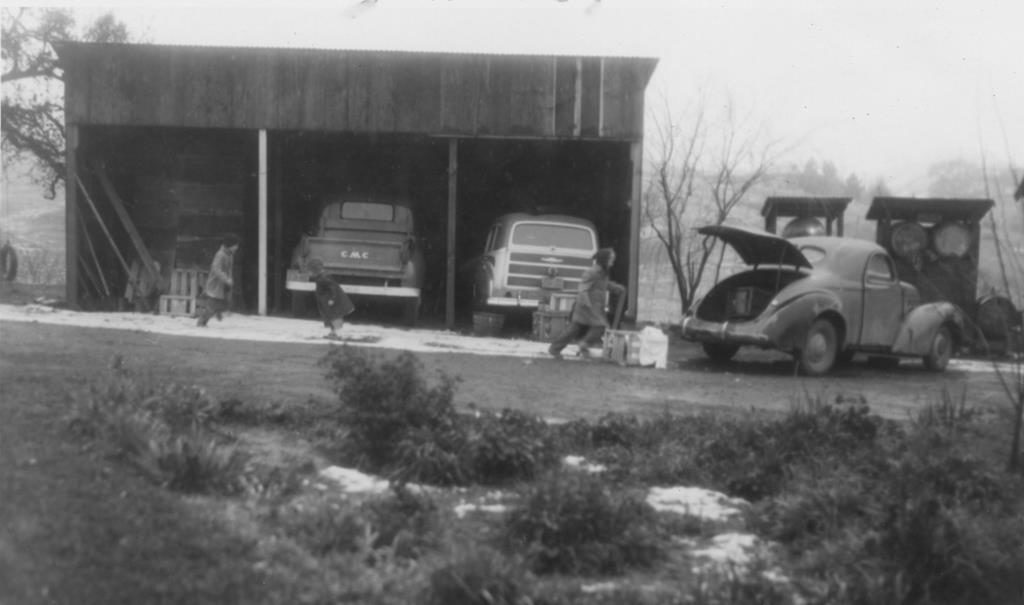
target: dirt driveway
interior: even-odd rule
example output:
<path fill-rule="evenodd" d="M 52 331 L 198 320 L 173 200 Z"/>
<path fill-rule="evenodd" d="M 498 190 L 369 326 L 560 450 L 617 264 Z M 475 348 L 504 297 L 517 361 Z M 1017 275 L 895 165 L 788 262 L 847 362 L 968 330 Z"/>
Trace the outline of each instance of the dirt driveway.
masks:
<path fill-rule="evenodd" d="M 958 399 L 966 391 L 968 402 L 977 407 L 1003 406 L 1005 397 L 996 375 L 983 364 L 975 364 L 975 371 L 953 368 L 942 374 L 927 373 L 918 362 L 908 361 L 895 370 L 878 370 L 856 360 L 825 378 L 813 379 L 794 376 L 792 363 L 786 357 L 758 352 L 742 353 L 727 367 L 711 366 L 695 346 L 675 342 L 670 350 L 668 370 L 623 367 L 599 361 L 558 361 L 539 355 L 519 357 L 441 352 L 416 352 L 427 368 L 460 377 L 456 403 L 497 409 L 511 407 L 557 419 L 594 418 L 609 412 L 658 413 L 666 409 L 679 414 L 703 408 L 784 410 L 808 396 L 829 400 L 863 398 L 877 414 L 900 419 L 941 396 L 944 389 Z M 238 392 L 285 403 L 295 398 L 330 397 L 316 363 L 326 351 L 323 343 L 244 342 L 123 330 L 49 325 L 40 323 L 0 322 L 4 350 L 0 356 L 0 374 L 17 373 L 20 366 L 50 366 L 54 372 L 85 378 L 103 370 L 113 355 L 122 354 L 129 363 L 178 376 L 183 372 L 194 377 L 195 382 L 231 397 Z M 397 350 L 377 348 L 379 355 L 396 355 Z"/>

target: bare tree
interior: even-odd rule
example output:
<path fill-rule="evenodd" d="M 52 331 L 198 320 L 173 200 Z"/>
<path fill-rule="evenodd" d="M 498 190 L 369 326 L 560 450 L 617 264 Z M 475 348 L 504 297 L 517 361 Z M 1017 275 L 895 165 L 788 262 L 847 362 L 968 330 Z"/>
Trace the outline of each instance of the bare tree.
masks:
<path fill-rule="evenodd" d="M 652 118 L 655 139 L 648 155 L 653 155 L 644 200 L 644 220 L 663 247 L 674 275 L 683 312 L 689 308 L 702 281 L 713 262 L 716 275 L 722 264 L 721 252 L 714 262 L 715 241 L 697 237 L 692 229 L 700 224 L 724 224 L 753 187 L 762 180 L 779 155 L 778 144 L 772 141 L 766 142 L 761 128 L 749 128 L 737 119 L 731 102 L 727 104 L 724 119 L 717 130 L 717 144 L 712 144 L 706 99 L 701 94 L 687 123 L 680 119 L 666 106 Z"/>
<path fill-rule="evenodd" d="M 47 8 L 39 9 L 5 7 L 2 12 L 2 47 L 3 69 L 2 76 L 3 94 L 0 122 L 2 133 L 2 152 L 5 167 L 21 162 L 28 163 L 30 176 L 47 190 L 47 197 L 53 198 L 64 179 L 65 135 L 63 105 L 63 73 L 53 46 L 58 42 L 77 39 L 101 42 L 125 42 L 129 38 L 126 27 L 109 14 L 103 15 L 81 34 L 75 33 L 75 19 L 68 9 Z"/>

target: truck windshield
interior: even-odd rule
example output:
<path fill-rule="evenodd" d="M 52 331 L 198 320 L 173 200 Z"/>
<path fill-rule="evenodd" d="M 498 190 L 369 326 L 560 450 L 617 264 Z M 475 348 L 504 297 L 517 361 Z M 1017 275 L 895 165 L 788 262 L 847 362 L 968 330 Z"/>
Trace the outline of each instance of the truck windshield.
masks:
<path fill-rule="evenodd" d="M 585 228 L 568 225 L 559 225 L 527 223 L 515 226 L 511 240 L 513 244 L 520 245 L 567 248 L 592 251 L 595 247 L 592 231 Z"/>
<path fill-rule="evenodd" d="M 394 206 L 389 204 L 385 204 L 358 202 L 350 202 L 342 204 L 340 219 L 361 220 L 394 221 Z"/>

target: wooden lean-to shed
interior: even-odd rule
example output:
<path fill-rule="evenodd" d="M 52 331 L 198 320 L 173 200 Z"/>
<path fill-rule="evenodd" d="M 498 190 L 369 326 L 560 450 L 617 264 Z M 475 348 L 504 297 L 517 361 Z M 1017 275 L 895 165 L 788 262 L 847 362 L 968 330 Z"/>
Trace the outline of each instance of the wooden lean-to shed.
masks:
<path fill-rule="evenodd" d="M 292 250 L 324 196 L 344 191 L 380 191 L 412 198 L 425 233 L 428 283 L 424 288 L 425 310 L 453 326 L 464 286 L 460 268 L 477 253 L 491 219 L 510 211 L 557 211 L 588 218 L 597 225 L 602 244 L 616 247 L 621 260 L 613 277 L 630 285 L 629 309 L 635 314 L 639 236 L 644 92 L 657 60 L 644 57 L 508 55 L 65 43 L 58 49 L 65 76 L 68 153 L 67 204 L 68 301 L 88 308 L 120 296 L 135 276 L 156 265 L 164 280 L 171 270 L 207 265 L 223 232 L 242 235 L 236 306 L 262 314 L 286 308 L 284 277 Z"/>

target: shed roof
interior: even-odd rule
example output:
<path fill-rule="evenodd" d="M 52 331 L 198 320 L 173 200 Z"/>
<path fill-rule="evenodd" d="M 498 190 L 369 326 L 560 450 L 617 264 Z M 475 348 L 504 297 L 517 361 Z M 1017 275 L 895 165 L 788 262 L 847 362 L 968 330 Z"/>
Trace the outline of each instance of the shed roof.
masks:
<path fill-rule="evenodd" d="M 942 220 L 959 220 L 977 222 L 994 206 L 993 200 L 972 198 L 921 198 L 877 197 L 872 200 L 867 216 L 867 220 L 908 220 L 926 222 L 938 222 Z"/>
<path fill-rule="evenodd" d="M 56 46 L 65 72 L 66 113 L 69 124 L 298 130 L 303 131 L 562 139 L 642 140 L 644 90 L 658 61 L 648 58 L 499 55 L 396 51 L 249 48 L 67 42 Z"/>

